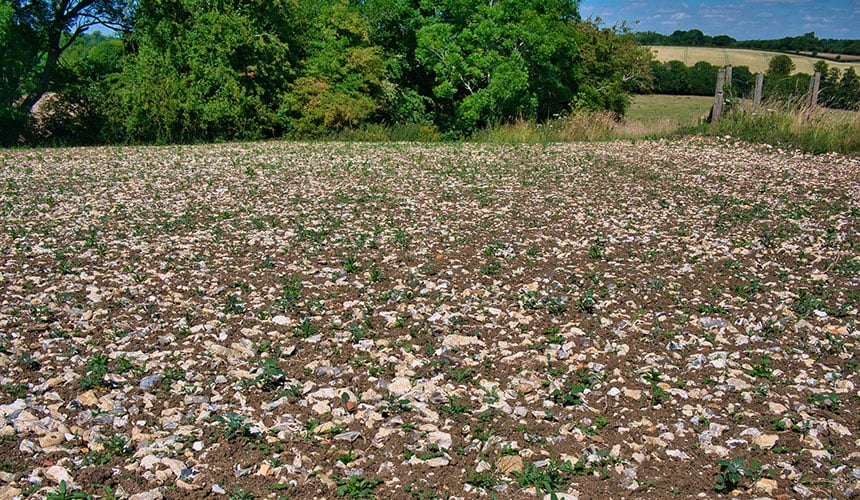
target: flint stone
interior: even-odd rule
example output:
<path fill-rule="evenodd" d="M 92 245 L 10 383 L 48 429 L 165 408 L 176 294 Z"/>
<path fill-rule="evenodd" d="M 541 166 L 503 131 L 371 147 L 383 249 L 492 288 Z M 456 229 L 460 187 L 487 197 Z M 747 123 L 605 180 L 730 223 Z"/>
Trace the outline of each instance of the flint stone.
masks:
<path fill-rule="evenodd" d="M 74 484 L 73 478 L 65 468 L 57 465 L 55 465 L 48 468 L 45 472 L 45 477 L 55 484 L 59 485 L 61 482 L 65 481 L 66 484 L 70 486 Z"/>

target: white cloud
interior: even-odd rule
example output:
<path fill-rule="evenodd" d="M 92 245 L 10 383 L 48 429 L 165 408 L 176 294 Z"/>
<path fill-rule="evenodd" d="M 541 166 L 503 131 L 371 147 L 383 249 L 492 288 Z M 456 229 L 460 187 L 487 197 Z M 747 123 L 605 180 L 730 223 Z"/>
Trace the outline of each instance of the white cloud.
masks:
<path fill-rule="evenodd" d="M 681 21 L 689 19 L 693 17 L 688 14 L 684 12 L 678 12 L 674 14 L 670 17 L 671 22 L 672 21 Z"/>

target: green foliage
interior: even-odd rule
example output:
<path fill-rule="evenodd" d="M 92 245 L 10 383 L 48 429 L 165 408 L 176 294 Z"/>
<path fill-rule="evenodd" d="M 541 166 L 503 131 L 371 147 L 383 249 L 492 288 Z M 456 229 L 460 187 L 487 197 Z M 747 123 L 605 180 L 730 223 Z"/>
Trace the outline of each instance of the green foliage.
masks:
<path fill-rule="evenodd" d="M 105 385 L 105 377 L 109 371 L 108 362 L 108 356 L 100 354 L 95 354 L 87 363 L 85 376 L 81 377 L 80 382 L 80 386 L 84 390 Z"/>
<path fill-rule="evenodd" d="M 526 120 L 545 122 L 582 110 L 608 110 L 617 116 L 625 112 L 630 92 L 650 89 L 649 52 L 640 47 L 625 26 L 607 28 L 579 18 L 578 1 L 445 0 L 431 4 L 406 0 L 322 0 L 318 2 L 229 0 L 223 2 L 146 0 L 129 4 L 108 0 L 69 2 L 31 2 L 27 8 L 9 0 L 0 0 L 0 122 L 7 145 L 22 138 L 38 142 L 85 144 L 109 141 L 169 143 L 263 138 L 289 134 L 294 137 L 333 137 L 344 140 L 433 140 L 466 137 L 481 129 Z M 92 19 L 107 19 L 124 29 L 118 38 L 83 33 Z M 27 129 L 27 110 L 47 89 L 53 92 L 47 112 Z M 21 106 L 12 105 L 26 95 Z"/>
<path fill-rule="evenodd" d="M 744 468 L 745 458 L 742 456 L 729 460 L 721 460 L 716 463 L 720 466 L 720 470 L 716 475 L 716 481 L 713 489 L 719 492 L 728 493 L 738 488 L 746 477 L 747 478 L 754 481 L 760 477 L 762 473 L 770 473 L 770 470 L 762 470 L 761 465 L 754 461 L 749 461 L 748 468 Z"/>
<path fill-rule="evenodd" d="M 800 99 L 807 93 L 808 89 L 809 75 L 803 74 L 791 74 L 795 68 L 794 62 L 789 56 L 782 54 L 772 58 L 769 63 L 768 69 L 765 75 L 763 95 L 766 99 Z"/>
<path fill-rule="evenodd" d="M 774 57 L 769 61 L 769 66 L 765 76 L 768 78 L 785 78 L 789 76 L 795 68 L 795 66 L 791 58 L 786 55 L 782 54 Z"/>
<path fill-rule="evenodd" d="M 540 499 L 545 493 L 555 497 L 555 492 L 561 489 L 572 476 L 581 472 L 569 461 L 560 463 L 555 459 L 551 459 L 549 463 L 545 467 L 541 468 L 536 467 L 534 463 L 530 462 L 521 473 L 513 473 L 521 487 L 534 486 L 537 495 Z M 578 461 L 577 466 L 582 465 Z"/>
<path fill-rule="evenodd" d="M 699 30 L 694 29 L 689 31 L 677 30 L 670 35 L 659 34 L 652 31 L 640 32 L 636 33 L 636 40 L 645 45 L 680 46 L 725 47 L 747 48 L 768 51 L 812 52 L 813 56 L 817 52 L 826 52 L 840 54 L 860 54 L 860 40 L 853 39 L 818 39 L 813 31 L 799 36 L 765 40 L 738 40 L 726 35 L 709 36 L 704 34 Z"/>
<path fill-rule="evenodd" d="M 367 499 L 376 498 L 375 491 L 376 487 L 384 482 L 378 478 L 365 478 L 357 475 L 353 475 L 348 478 L 341 477 L 337 479 L 336 495 L 344 497 L 358 499 Z"/>
<path fill-rule="evenodd" d="M 287 115 L 288 128 L 297 136 L 318 136 L 327 132 L 356 127 L 374 115 L 383 103 L 384 67 L 381 49 L 369 44 L 370 28 L 355 6 L 345 1 L 336 1 L 328 4 L 322 2 L 308 27 L 315 36 L 309 44 L 309 56 L 303 61 L 301 74 L 290 87 L 290 91 L 284 97 L 284 111 Z"/>
<path fill-rule="evenodd" d="M 259 368 L 256 376 L 253 380 L 253 384 L 257 386 L 264 391 L 271 391 L 280 388 L 283 384 L 287 374 L 279 367 L 275 358 L 268 358 Z"/>
<path fill-rule="evenodd" d="M 854 68 L 848 68 L 843 72 L 839 81 L 838 86 L 834 84 L 836 88 L 833 97 L 832 106 L 841 109 L 853 110 L 855 111 L 860 110 L 860 80 Z"/>
<path fill-rule="evenodd" d="M 215 415 L 214 418 L 216 421 L 225 425 L 223 432 L 224 437 L 229 440 L 237 439 L 248 440 L 252 440 L 258 438 L 259 434 L 249 423 L 245 422 L 246 417 L 232 412 L 227 412 L 226 417 Z"/>
<path fill-rule="evenodd" d="M 492 472 L 484 471 L 486 472 L 478 472 L 473 469 L 470 469 L 466 471 L 464 482 L 485 490 L 489 490 L 494 487 L 498 482 Z"/>
<path fill-rule="evenodd" d="M 92 497 L 84 491 L 75 491 L 69 490 L 66 482 L 62 479 L 56 491 L 47 493 L 46 500 L 90 500 Z"/>
<path fill-rule="evenodd" d="M 30 23 L 32 14 L 25 12 L 19 13 L 11 0 L 0 0 L 0 145 L 6 145 L 15 143 L 23 126 L 25 114 L 14 106 L 19 97 L 29 91 L 35 83 L 33 79 L 39 60 L 39 43 L 38 34 Z"/>
<path fill-rule="evenodd" d="M 566 383 L 562 389 L 556 389 L 550 393 L 550 400 L 562 406 L 578 406 L 583 404 L 583 402 L 580 395 L 584 392 L 587 386 L 580 384 Z"/>
<path fill-rule="evenodd" d="M 652 61 L 650 65 L 654 80 L 653 91 L 660 94 L 713 96 L 716 88 L 716 83 L 719 67 L 704 61 L 700 61 L 689 67 L 680 61 L 675 60 L 664 63 Z M 745 96 L 749 95 L 753 89 L 755 77 L 747 66 L 733 66 L 732 89 L 734 95 Z"/>
<path fill-rule="evenodd" d="M 590 109 L 608 109 L 621 114 L 627 105 L 625 82 L 638 81 L 635 72 L 643 66 L 631 63 L 647 59 L 646 52 L 637 51 L 636 43 L 621 30 L 599 28 L 598 24 L 580 20 L 576 2 L 556 1 L 517 1 L 483 2 L 475 0 L 449 0 L 435 5 L 435 12 L 422 16 L 416 35 L 415 59 L 433 78 L 432 96 L 440 111 L 437 123 L 443 130 L 471 133 L 478 128 L 525 118 L 544 120 L 568 112 L 571 107 Z"/>
<path fill-rule="evenodd" d="M 133 141 L 190 141 L 261 137 L 278 129 L 275 110 L 280 91 L 289 79 L 293 61 L 289 43 L 294 25 L 290 15 L 292 3 L 286 0 L 263 4 L 241 0 L 213 3 L 200 0 L 183 0 L 169 3 L 144 2 L 132 39 L 138 50 L 128 58 L 121 73 L 113 80 L 111 115 L 119 127 L 122 135 Z"/>
<path fill-rule="evenodd" d="M 63 74 L 62 55 L 88 28 L 100 24 L 105 24 L 119 29 L 132 13 L 135 4 L 111 0 L 74 0 L 61 2 L 41 0 L 27 2 L 3 0 L 0 5 L 0 90 L 0 143 L 10 144 L 35 133 L 37 137 L 52 132 L 51 125 L 43 123 L 43 117 L 52 117 L 60 121 L 72 118 L 70 126 L 76 130 L 88 123 L 90 103 L 84 102 L 77 106 L 70 105 L 76 100 L 50 97 L 50 102 L 62 102 L 67 105 L 56 110 L 36 109 L 36 104 L 51 91 L 64 91 L 68 76 Z"/>
<path fill-rule="evenodd" d="M 653 77 L 649 67 L 653 57 L 650 51 L 638 45 L 632 34 L 625 25 L 601 28 L 597 22 L 581 21 L 576 26 L 576 36 L 578 41 L 576 66 L 582 77 L 576 84 L 576 94 L 573 99 L 574 108 L 596 111 L 608 110 L 620 116 L 624 114 L 630 103 L 630 92 L 643 92 L 650 90 L 653 84 Z"/>

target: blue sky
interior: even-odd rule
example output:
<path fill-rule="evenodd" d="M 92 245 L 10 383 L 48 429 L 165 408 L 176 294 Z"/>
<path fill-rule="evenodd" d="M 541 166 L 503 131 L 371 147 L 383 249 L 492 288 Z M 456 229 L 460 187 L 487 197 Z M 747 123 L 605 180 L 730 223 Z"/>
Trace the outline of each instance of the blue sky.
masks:
<path fill-rule="evenodd" d="M 860 0 L 733 0 L 691 1 L 681 2 L 665 0 L 583 0 L 579 7 L 582 17 L 599 17 L 609 26 L 623 19 L 635 31 L 653 31 L 670 35 L 675 30 L 699 29 L 709 35 L 726 34 L 740 40 L 753 39 L 768 39 L 802 35 L 813 30 L 819 38 L 860 38 Z"/>

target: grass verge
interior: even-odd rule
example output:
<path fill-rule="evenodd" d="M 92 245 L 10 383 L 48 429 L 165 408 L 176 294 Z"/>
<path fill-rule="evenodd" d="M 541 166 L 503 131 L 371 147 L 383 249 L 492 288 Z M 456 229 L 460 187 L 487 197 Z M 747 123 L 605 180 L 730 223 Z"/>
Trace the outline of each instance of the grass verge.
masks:
<path fill-rule="evenodd" d="M 782 147 L 794 147 L 813 153 L 835 152 L 847 154 L 860 154 L 860 113 L 818 108 L 808 112 L 792 102 L 770 103 L 759 109 L 753 109 L 751 105 L 745 104 L 724 116 L 720 122 L 708 128 L 708 134 L 729 135 L 754 143 L 764 143 Z"/>

